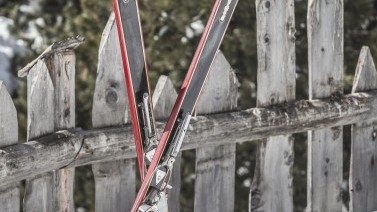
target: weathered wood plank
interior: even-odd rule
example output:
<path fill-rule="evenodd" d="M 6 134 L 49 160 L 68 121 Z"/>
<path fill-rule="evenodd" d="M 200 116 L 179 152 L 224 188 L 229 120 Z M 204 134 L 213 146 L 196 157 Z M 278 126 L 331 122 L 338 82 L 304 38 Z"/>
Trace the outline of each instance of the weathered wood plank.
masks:
<path fill-rule="evenodd" d="M 0 124 L 1 122 L 0 129 L 0 139 L 1 137 L 0 146 L 2 147 L 7 146 L 18 143 L 18 130 L 17 112 L 10 96 L 5 85 L 1 80 L 0 83 Z"/>
<path fill-rule="evenodd" d="M 115 17 L 113 13 L 112 13 L 103 32 L 100 45 L 99 52 L 97 76 L 94 97 L 93 101 L 96 103 L 93 105 L 92 118 L 93 124 L 96 123 L 95 127 L 123 125 L 125 123 L 130 123 L 129 110 L 129 105 L 127 96 L 127 92 L 125 84 L 125 78 L 123 72 L 123 65 L 120 51 L 119 42 L 116 25 L 114 23 Z"/>
<path fill-rule="evenodd" d="M 117 29 L 114 23 L 114 14 L 111 14 L 107 24 L 103 32 L 99 52 L 99 60 L 93 106 L 92 119 L 93 127 L 97 128 L 124 125 L 126 123 L 130 123 L 128 101 L 126 92 L 125 79 L 123 73 L 123 65 L 120 50 L 119 40 L 117 34 Z M 136 193 L 136 180 L 135 159 L 129 159 L 127 160 L 119 160 L 110 162 L 98 163 L 92 165 L 95 182 L 95 207 L 96 211 L 113 212 L 130 210 Z"/>
<path fill-rule="evenodd" d="M 67 50 L 62 51 L 58 51 L 46 59 L 51 77 L 54 85 L 54 107 L 55 105 L 54 114 L 55 130 L 71 129 L 75 127 L 75 66 L 76 60 L 74 50 Z M 74 168 L 67 168 L 65 169 L 56 170 L 54 174 L 55 179 L 54 188 L 55 197 L 54 206 L 54 211 L 74 211 L 74 202 L 73 198 L 74 188 L 74 178 L 75 172 Z"/>
<path fill-rule="evenodd" d="M 95 177 L 95 211 L 129 211 L 131 206 L 130 205 L 135 198 L 136 177 L 135 173 L 136 169 L 135 159 L 129 159 L 127 160 L 121 160 L 101 163 L 93 165 L 93 173 Z M 125 210 L 118 210 L 123 209 Z"/>
<path fill-rule="evenodd" d="M 294 0 L 280 1 L 260 0 L 256 0 L 257 18 L 257 36 L 258 58 L 258 71 L 257 106 L 263 106 L 295 100 L 295 95 L 295 34 Z M 281 135 L 279 136 L 266 138 L 258 143 L 256 166 L 253 181 L 250 190 L 249 207 L 249 211 L 293 211 L 292 182 L 292 174 L 294 153 L 293 152 L 293 139 L 291 135 Z"/>
<path fill-rule="evenodd" d="M 309 0 L 308 5 L 308 36 L 309 58 L 309 91 L 310 99 L 327 97 L 334 93 L 342 93 L 343 69 L 343 0 L 328 1 L 326 0 Z M 341 126 L 336 128 L 319 130 L 308 133 L 308 178 L 307 182 L 308 192 L 307 198 L 308 202 L 307 211 L 341 211 L 342 203 L 341 192 L 343 159 L 342 155 L 343 151 L 343 131 Z"/>
<path fill-rule="evenodd" d="M 5 86 L 1 80 L 0 83 L 0 139 L 0 147 L 3 147 L 18 143 L 18 129 L 17 112 L 14 105 L 12 100 Z M 14 183 L 6 186 L 0 187 L 0 212 L 16 212 L 20 211 L 20 198 L 19 183 L 15 181 Z"/>
<path fill-rule="evenodd" d="M 167 120 L 174 105 L 176 99 L 178 95 L 177 94 L 170 79 L 166 76 L 161 76 L 158 80 L 152 99 L 154 111 L 155 118 L 160 119 Z M 180 199 L 181 177 L 180 173 L 181 161 L 181 153 L 176 158 L 176 160 L 174 164 L 172 176 L 171 175 L 170 185 L 172 185 L 172 189 L 168 191 L 168 205 L 169 211 L 180 211 Z"/>
<path fill-rule="evenodd" d="M 309 101 L 303 100 L 281 105 L 277 105 L 266 108 L 254 108 L 241 111 L 194 117 L 191 121 L 191 125 L 183 144 L 183 150 L 192 149 L 207 146 L 216 146 L 222 144 L 239 143 L 273 136 L 303 132 L 310 130 L 328 128 L 356 123 L 358 122 L 375 120 L 377 116 L 377 90 L 347 95 L 334 95 L 330 98 Z M 136 156 L 131 124 L 123 127 L 104 128 L 86 131 L 79 130 L 61 131 L 26 143 L 0 148 L 0 165 L 0 180 L 0 186 L 26 179 L 45 172 L 67 166 L 72 167 L 101 162 L 132 158 Z M 157 123 L 157 130 L 162 131 L 166 123 Z"/>
<path fill-rule="evenodd" d="M 54 104 L 54 88 L 52 80 L 50 76 L 49 71 L 44 60 L 39 60 L 30 70 L 27 79 L 28 120 L 27 131 L 27 140 L 30 141 L 34 139 L 54 132 L 55 128 L 54 119 L 54 113 L 55 109 Z M 25 194 L 24 196 L 23 207 L 25 211 L 37 211 L 44 212 L 53 211 L 54 197 L 53 184 L 54 186 L 54 174 L 50 169 L 49 172 L 26 181 Z"/>
<path fill-rule="evenodd" d="M 377 121 L 369 121 L 367 122 L 363 122 L 357 123 L 352 126 L 351 164 L 350 167 L 350 211 L 377 211 L 377 167 L 374 162 L 377 158 Z M 377 72 L 374 64 L 373 59 L 368 47 L 363 47 L 361 51 L 356 71 L 354 85 L 352 91 L 353 93 L 377 88 Z"/>
<path fill-rule="evenodd" d="M 194 211 L 234 211 L 235 167 L 235 156 L 236 144 L 229 144 L 211 147 L 204 147 L 196 149 L 196 169 L 195 192 Z M 213 65 L 196 107 L 196 112 L 200 114 L 204 114 L 228 111 L 233 110 L 237 107 L 237 93 L 238 83 L 235 74 L 223 54 L 219 52 L 216 57 Z"/>
<path fill-rule="evenodd" d="M 155 113 L 155 118 L 158 120 L 165 120 L 169 117 L 177 97 L 177 93 L 174 88 L 173 84 L 170 79 L 166 76 L 161 76 L 158 80 L 156 87 L 154 90 L 153 96 L 152 100 Z"/>

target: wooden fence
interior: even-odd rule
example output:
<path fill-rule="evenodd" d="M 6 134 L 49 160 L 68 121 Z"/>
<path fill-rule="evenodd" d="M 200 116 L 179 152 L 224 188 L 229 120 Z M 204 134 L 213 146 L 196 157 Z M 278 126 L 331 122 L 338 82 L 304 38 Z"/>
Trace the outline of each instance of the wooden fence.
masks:
<path fill-rule="evenodd" d="M 377 123 L 377 74 L 369 49 L 365 46 L 361 51 L 356 71 L 352 94 L 342 95 L 343 69 L 343 0 L 309 0 L 308 14 L 309 68 L 309 84 L 310 100 L 295 101 L 295 31 L 294 0 L 280 1 L 256 0 L 257 11 L 258 67 L 257 108 L 240 111 L 236 111 L 238 82 L 232 69 L 222 53 L 218 55 L 196 110 L 197 116 L 192 119 L 182 150 L 196 149 L 195 192 L 194 211 L 234 211 L 235 155 L 235 144 L 258 139 L 257 163 L 249 197 L 237 196 L 237 198 L 249 198 L 249 211 L 293 211 L 292 171 L 294 154 L 292 133 L 308 131 L 308 152 L 307 211 L 342 211 L 341 185 L 343 178 L 343 137 L 342 126 L 352 124 L 352 140 L 349 184 L 350 202 L 350 211 L 372 211 L 377 209 Z M 52 46 L 32 64 L 23 69 L 21 74 L 27 75 L 28 89 L 28 108 L 27 143 L 18 142 L 17 112 L 5 87 L 0 81 L 0 211 L 20 211 L 20 181 L 26 179 L 23 211 L 74 211 L 73 194 L 75 167 L 91 164 L 95 181 L 95 211 L 129 211 L 135 196 L 136 188 L 135 150 L 125 85 L 114 17 L 111 16 L 104 31 L 99 49 L 99 60 L 93 107 L 93 130 L 85 131 L 75 127 L 75 58 L 74 49 L 78 45 L 72 40 Z M 153 103 L 158 121 L 168 117 L 177 95 L 169 78 L 160 76 L 153 96 Z M 180 175 L 180 158 L 175 165 L 169 202 L 170 211 L 179 211 Z M 157 127 L 160 132 L 165 124 L 157 122 Z"/>

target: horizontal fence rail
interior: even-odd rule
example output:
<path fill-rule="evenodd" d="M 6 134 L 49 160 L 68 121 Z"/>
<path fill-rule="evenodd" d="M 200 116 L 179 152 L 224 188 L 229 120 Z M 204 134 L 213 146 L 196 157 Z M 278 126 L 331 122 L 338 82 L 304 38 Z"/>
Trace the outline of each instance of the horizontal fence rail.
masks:
<path fill-rule="evenodd" d="M 264 138 L 274 135 L 280 135 L 296 133 L 316 129 L 328 128 L 356 123 L 362 121 L 374 120 L 377 116 L 377 89 L 368 92 L 356 93 L 348 95 L 337 95 L 320 100 L 301 100 L 289 104 L 264 108 L 254 108 L 242 111 L 216 114 L 204 116 L 198 116 L 193 118 L 183 144 L 183 150 L 194 149 L 200 147 L 243 142 Z M 50 135 L 21 144 L 17 144 L 1 148 L 0 149 L 0 187 L 55 169 L 79 166 L 95 163 L 136 157 L 131 124 L 126 126 L 99 129 L 84 131 L 79 129 L 60 131 Z M 165 127 L 163 123 L 157 122 L 157 128 L 160 132 Z"/>
<path fill-rule="evenodd" d="M 235 201 L 236 143 L 258 140 L 257 159 L 249 197 L 249 211 L 293 211 L 293 161 L 294 155 L 292 133 L 308 132 L 307 197 L 306 211 L 344 211 L 341 193 L 343 177 L 343 126 L 351 124 L 351 156 L 349 170 L 349 211 L 373 211 L 377 210 L 377 96 L 377 73 L 369 47 L 363 47 L 360 54 L 351 94 L 343 95 L 344 40 L 343 35 L 343 0 L 309 0 L 307 18 L 308 33 L 309 91 L 310 100 L 296 100 L 296 65 L 294 0 L 280 1 L 256 0 L 258 69 L 257 107 L 244 110 L 237 110 L 238 90 L 239 83 L 235 73 L 222 52 L 218 53 L 190 124 L 182 148 L 184 150 L 196 149 L 194 211 L 234 211 Z M 4 85 L 0 80 L 0 212 L 21 211 L 74 211 L 73 195 L 75 167 L 91 164 L 95 186 L 95 211 L 129 211 L 134 199 L 137 186 L 136 154 L 122 63 L 116 27 L 112 13 L 103 32 L 98 54 L 97 76 L 93 100 L 92 121 L 94 129 L 84 130 L 75 125 L 75 49 L 85 40 L 79 36 L 52 44 L 38 57 L 19 72 L 20 77 L 27 77 L 28 118 L 27 141 L 18 141 L 17 111 Z M 160 135 L 177 97 L 172 81 L 166 76 L 160 76 L 153 94 L 153 105 L 157 120 L 157 131 Z M 179 154 L 174 168 L 171 181 L 173 189 L 169 191 L 169 211 L 180 211 L 181 159 Z M 24 198 L 20 203 L 20 181 L 26 179 Z"/>

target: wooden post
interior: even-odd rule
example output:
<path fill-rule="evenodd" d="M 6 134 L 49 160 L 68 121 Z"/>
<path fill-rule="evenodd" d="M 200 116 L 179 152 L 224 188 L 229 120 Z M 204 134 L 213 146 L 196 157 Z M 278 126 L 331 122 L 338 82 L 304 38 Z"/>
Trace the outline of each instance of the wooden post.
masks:
<path fill-rule="evenodd" d="M 196 150 L 196 169 L 195 194 L 194 211 L 210 211 L 214 212 L 227 211 L 234 211 L 235 167 L 235 152 L 236 148 L 235 143 L 211 147 L 201 147 Z M 211 70 L 196 107 L 196 112 L 200 114 L 205 114 L 235 110 L 237 106 L 237 99 L 238 83 L 235 74 L 223 54 L 218 52 Z"/>
<path fill-rule="evenodd" d="M 55 131 L 66 129 L 71 129 L 75 127 L 75 64 L 76 60 L 74 50 L 63 50 L 55 53 L 50 57 L 46 58 L 50 73 L 51 74 L 54 86 L 54 93 L 55 99 L 54 103 L 55 107 L 54 119 L 55 125 Z M 55 170 L 55 178 L 54 191 L 56 196 L 55 201 L 55 211 L 74 211 L 74 202 L 73 198 L 74 188 L 74 182 L 75 168 L 66 168 L 64 169 Z"/>
<path fill-rule="evenodd" d="M 27 77 L 27 93 L 28 115 L 27 136 L 27 140 L 30 141 L 34 139 L 50 133 L 53 133 L 55 129 L 54 118 L 55 105 L 54 104 L 54 88 L 52 80 L 50 76 L 49 71 L 44 60 L 39 60 L 30 71 Z M 53 193 L 54 176 L 54 172 L 49 172 L 33 178 L 26 181 L 25 194 L 24 196 L 23 207 L 25 211 L 37 211 L 46 212 L 54 210 L 54 191 Z"/>
<path fill-rule="evenodd" d="M 155 118 L 158 120 L 164 120 L 165 124 L 171 112 L 175 102 L 178 95 L 174 88 L 172 83 L 169 78 L 165 76 L 161 76 L 158 81 L 156 87 L 154 91 L 152 100 L 155 113 Z M 180 211 L 180 199 L 181 177 L 180 173 L 181 159 L 181 152 L 176 158 L 173 169 L 172 178 L 171 176 L 170 184 L 172 188 L 168 193 L 168 203 L 169 211 Z"/>
<path fill-rule="evenodd" d="M 93 127 L 97 128 L 121 125 L 126 123 L 130 123 L 129 113 L 129 109 L 126 91 L 125 80 L 123 73 L 123 68 L 116 25 L 114 23 L 114 14 L 111 14 L 103 33 L 99 50 L 99 63 L 94 96 L 92 117 Z M 136 180 L 135 159 L 129 159 L 93 164 L 92 166 L 95 182 L 95 210 L 99 212 L 107 212 L 130 211 L 136 194 Z M 106 135 L 103 138 L 104 145 L 106 145 Z"/>
<path fill-rule="evenodd" d="M 308 7 L 308 35 L 309 61 L 309 91 L 310 99 L 329 97 L 331 94 L 343 92 L 342 86 L 343 78 L 343 0 L 336 0 L 332 1 L 322 0 L 309 0 Z M 342 127 L 335 127 L 330 129 L 317 130 L 308 132 L 308 154 L 307 207 L 307 211 L 331 211 L 336 212 L 342 210 L 341 186 L 343 178 L 342 171 L 343 173 L 343 131 Z"/>
<path fill-rule="evenodd" d="M 257 106 L 266 106 L 295 100 L 295 31 L 294 0 L 280 1 L 260 0 L 256 0 L 257 20 L 258 73 Z M 258 144 L 256 166 L 249 196 L 249 211 L 293 211 L 292 182 L 292 173 L 294 156 L 293 147 L 293 139 L 291 135 L 281 135 L 261 140 Z"/>
<path fill-rule="evenodd" d="M 14 105 L 12 100 L 5 86 L 1 80 L 0 82 L 0 139 L 0 147 L 8 146 L 14 144 L 18 144 L 18 129 L 17 112 Z M 0 212 L 16 212 L 20 211 L 20 198 L 19 183 L 14 183 L 0 188 Z M 0 150 L 0 156 L 2 153 Z"/>
<path fill-rule="evenodd" d="M 83 38 L 78 36 L 74 38 L 69 38 L 61 42 L 55 43 L 46 49 L 37 59 L 30 63 L 23 69 L 19 71 L 19 76 L 24 76 L 28 75 L 28 140 L 59 130 L 75 128 L 75 55 L 73 50 L 83 42 Z M 73 193 L 74 173 L 74 168 L 56 170 L 51 173 L 44 174 L 28 181 L 26 187 L 24 205 L 25 210 L 38 211 L 74 211 Z"/>
<path fill-rule="evenodd" d="M 350 212 L 365 211 L 377 211 L 377 121 L 369 121 L 367 122 L 362 122 L 352 125 L 352 132 L 351 161 L 350 168 Z M 361 51 L 356 71 L 352 93 L 365 91 L 373 89 L 377 89 L 377 72 L 370 52 L 368 47 L 363 47 Z"/>

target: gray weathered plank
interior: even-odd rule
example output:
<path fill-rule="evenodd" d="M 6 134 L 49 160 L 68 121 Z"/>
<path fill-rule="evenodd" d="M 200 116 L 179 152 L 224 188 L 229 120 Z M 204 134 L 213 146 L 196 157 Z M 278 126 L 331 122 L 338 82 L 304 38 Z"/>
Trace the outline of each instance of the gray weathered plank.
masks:
<path fill-rule="evenodd" d="M 257 106 L 263 106 L 295 100 L 295 31 L 294 0 L 280 1 L 260 0 L 256 0 L 257 20 L 258 73 L 257 78 L 258 82 L 257 95 Z M 293 140 L 291 135 L 281 135 L 279 136 L 266 138 L 258 143 L 256 166 L 253 181 L 250 189 L 249 202 L 249 211 L 293 211 L 292 182 L 292 174 L 294 153 L 293 152 Z"/>
<path fill-rule="evenodd" d="M 334 93 L 342 93 L 343 69 L 343 0 L 327 1 L 329 0 L 309 0 L 308 5 L 308 21 L 309 75 L 309 91 L 310 99 L 327 97 Z M 341 191 L 343 159 L 342 155 L 343 151 L 343 131 L 341 126 L 336 128 L 313 131 L 308 133 L 308 172 L 307 211 L 341 211 L 342 205 Z"/>
<path fill-rule="evenodd" d="M 28 113 L 27 136 L 28 141 L 54 132 L 55 127 L 54 120 L 54 87 L 48 69 L 44 60 L 39 60 L 30 70 L 27 79 L 27 95 Z M 25 194 L 24 196 L 23 207 L 25 211 L 38 211 L 42 212 L 53 211 L 54 198 L 53 187 L 54 172 L 49 172 L 26 181 Z"/>
<path fill-rule="evenodd" d="M 100 44 L 98 62 L 98 66 L 96 84 L 94 96 L 93 115 L 93 125 L 95 122 L 96 127 L 116 125 L 122 125 L 125 123 L 130 123 L 129 110 L 129 106 L 125 83 L 125 78 L 123 72 L 123 66 L 119 44 L 116 25 L 114 23 L 115 17 L 113 13 L 112 13 L 103 32 Z"/>
<path fill-rule="evenodd" d="M 160 119 L 167 120 L 171 112 L 174 105 L 176 99 L 178 95 L 177 94 L 170 79 L 166 76 L 161 76 L 158 80 L 156 87 L 154 91 L 152 100 L 153 104 L 155 118 Z M 181 153 L 176 158 L 176 160 L 174 164 L 173 171 L 170 182 L 170 185 L 172 185 L 172 189 L 168 191 L 168 203 L 169 211 L 180 211 L 180 199 L 181 177 L 180 173 L 181 159 Z"/>
<path fill-rule="evenodd" d="M 377 211 L 377 165 L 375 165 L 375 160 L 377 160 L 377 121 L 368 121 L 354 124 L 352 128 L 351 163 L 350 168 L 350 211 Z M 363 47 L 361 51 L 356 71 L 354 85 L 352 91 L 353 93 L 363 91 L 374 89 L 377 89 L 377 72 L 370 52 L 368 47 Z"/>
<path fill-rule="evenodd" d="M 234 211 L 235 171 L 235 156 L 236 144 L 229 144 L 211 147 L 204 147 L 196 149 L 196 169 L 195 192 L 194 211 Z M 203 114 L 221 112 L 233 110 L 237 107 L 237 94 L 238 82 L 234 73 L 228 62 L 222 53 L 218 52 L 201 95 L 197 104 L 196 113 Z"/>
<path fill-rule="evenodd" d="M 120 50 L 119 40 L 117 34 L 117 29 L 114 23 L 114 14 L 111 14 L 106 26 L 103 32 L 99 50 L 99 60 L 93 105 L 92 119 L 93 127 L 98 128 L 123 125 L 130 122 L 128 102 L 126 91 L 125 80 L 123 73 L 123 65 Z M 119 160 L 109 162 L 99 163 L 93 164 L 92 168 L 95 181 L 95 209 L 100 212 L 103 211 L 109 212 L 126 211 L 130 211 L 136 192 L 136 180 L 135 159 Z"/>
<path fill-rule="evenodd" d="M 160 76 L 157 83 L 156 87 L 154 90 L 153 96 L 152 100 L 155 113 L 155 116 L 156 120 L 165 120 L 169 117 L 173 107 L 178 95 L 174 88 L 173 84 L 170 79 L 166 76 Z"/>
<path fill-rule="evenodd" d="M 54 116 L 55 130 L 71 129 L 75 127 L 75 66 L 76 60 L 74 51 L 70 49 L 67 49 L 55 52 L 54 54 L 46 58 L 46 62 L 54 85 Z M 54 188 L 54 195 L 56 195 L 54 203 L 54 211 L 74 211 L 74 202 L 73 198 L 74 188 L 74 178 L 75 172 L 74 168 L 66 168 L 64 169 L 56 170 L 54 174 L 55 179 Z"/>
<path fill-rule="evenodd" d="M 41 136 L 42 133 L 51 132 L 64 129 L 70 129 L 75 127 L 75 55 L 73 50 L 83 42 L 79 36 L 79 40 L 75 39 L 69 39 L 57 43 L 55 47 L 51 50 L 51 46 L 45 51 L 38 61 L 30 63 L 31 65 L 19 72 L 22 76 L 28 75 L 28 105 L 29 109 L 28 120 L 28 137 L 37 136 Z M 52 174 L 48 174 L 41 176 L 45 180 L 36 178 L 31 180 L 30 184 L 26 186 L 29 190 L 25 192 L 25 210 L 40 211 L 74 211 L 73 193 L 74 175 L 74 168 L 68 168 L 70 169 L 54 170 Z M 40 121 L 40 119 L 45 119 L 40 123 L 34 123 Z M 38 127 L 42 127 L 47 129 L 38 129 Z M 43 114 L 47 112 L 52 114 Z M 77 154 L 77 151 L 72 154 Z M 50 158 L 45 160 L 52 160 Z"/>
<path fill-rule="evenodd" d="M 272 136 L 304 132 L 310 130 L 327 128 L 346 125 L 364 121 L 374 120 L 377 115 L 377 90 L 347 95 L 334 95 L 330 98 L 318 100 L 302 100 L 281 105 L 277 105 L 266 108 L 255 108 L 234 112 L 215 114 L 204 116 L 198 116 L 191 120 L 191 127 L 187 134 L 182 147 L 183 150 L 194 149 L 207 146 L 216 146 L 221 144 L 240 143 Z M 136 156 L 131 124 L 127 126 L 98 129 L 83 131 L 79 129 L 61 131 L 29 142 L 0 148 L 0 164 L 6 164 L 0 167 L 0 186 L 26 179 L 45 172 L 67 166 L 72 167 L 80 166 L 94 163 L 132 158 Z M 163 131 L 165 123 L 157 123 L 157 131 Z M 82 145 L 81 151 L 77 154 Z"/>
<path fill-rule="evenodd" d="M 17 112 L 14 105 L 12 100 L 5 86 L 1 80 L 0 83 L 0 139 L 0 147 L 3 147 L 18 143 L 18 129 Z M 19 184 L 20 183 L 16 182 L 5 186 L 0 187 L 0 212 L 16 212 L 20 211 L 20 199 Z M 0 153 L 1 156 L 1 150 Z"/>

